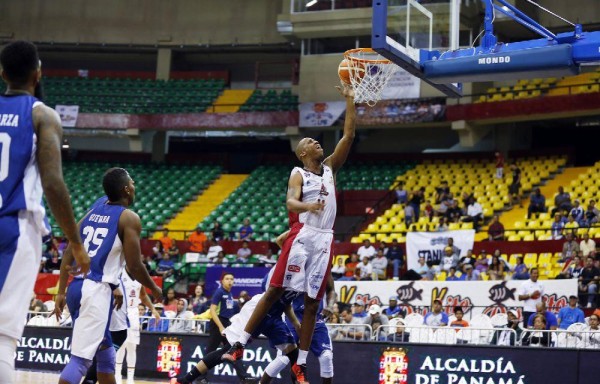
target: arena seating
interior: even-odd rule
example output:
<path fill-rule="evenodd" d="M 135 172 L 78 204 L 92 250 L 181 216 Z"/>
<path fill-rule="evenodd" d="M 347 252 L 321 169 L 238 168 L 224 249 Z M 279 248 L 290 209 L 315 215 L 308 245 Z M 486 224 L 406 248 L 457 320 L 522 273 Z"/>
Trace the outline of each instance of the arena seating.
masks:
<path fill-rule="evenodd" d="M 45 81 L 46 103 L 53 107 L 58 104 L 69 105 L 80 105 L 80 113 L 113 113 L 136 114 L 157 114 L 203 112 L 212 104 L 224 88 L 226 82 L 222 79 L 172 80 L 168 81 L 143 79 L 111 78 L 47 77 Z"/>
<path fill-rule="evenodd" d="M 137 212 L 141 218 L 144 231 L 143 236 L 154 230 L 175 213 L 193 197 L 209 185 L 220 173 L 220 168 L 216 166 L 204 165 L 160 165 L 138 164 L 119 164 L 129 171 L 136 184 L 136 200 L 132 210 Z M 66 182 L 69 187 L 76 218 L 80 219 L 95 200 L 104 195 L 102 188 L 102 175 L 109 168 L 115 166 L 115 163 L 92 162 L 65 162 L 64 167 L 64 175 Z M 54 236 L 63 236 L 53 217 L 49 213 L 49 220 L 54 229 Z"/>
<path fill-rule="evenodd" d="M 490 161 L 486 159 L 481 161 L 477 160 L 442 160 L 428 161 L 418 165 L 404 174 L 396 178 L 396 182 L 403 182 L 405 190 L 410 191 L 425 187 L 425 201 L 429 200 L 435 209 L 435 189 L 444 180 L 449 183 L 450 191 L 456 199 L 460 199 L 463 192 L 472 193 L 483 208 L 484 217 L 489 218 L 496 212 L 503 211 L 509 202 L 508 187 L 510 183 L 509 169 L 505 167 L 505 177 L 501 180 L 495 178 L 495 165 Z M 406 231 L 435 231 L 440 220 L 436 216 L 430 222 L 428 218 L 421 217 L 417 223 L 407 227 L 404 221 L 404 212 L 402 204 L 395 204 L 372 222 L 360 235 L 352 237 L 352 242 L 359 243 L 366 239 L 373 241 L 380 240 L 388 242 L 395 238 L 400 242 L 404 242 Z M 562 157 L 519 158 L 518 163 L 522 171 L 521 188 L 523 192 L 530 192 L 532 188 L 548 178 L 566 164 L 566 158 Z M 472 223 L 450 223 L 449 229 L 472 229 Z M 424 209 L 424 203 L 420 209 Z"/>
<path fill-rule="evenodd" d="M 292 111 L 298 109 L 298 95 L 292 95 L 291 90 L 285 89 L 278 93 L 276 90 L 267 90 L 266 92 L 256 89 L 244 104 L 240 107 L 239 111 L 243 112 L 264 111 Z"/>

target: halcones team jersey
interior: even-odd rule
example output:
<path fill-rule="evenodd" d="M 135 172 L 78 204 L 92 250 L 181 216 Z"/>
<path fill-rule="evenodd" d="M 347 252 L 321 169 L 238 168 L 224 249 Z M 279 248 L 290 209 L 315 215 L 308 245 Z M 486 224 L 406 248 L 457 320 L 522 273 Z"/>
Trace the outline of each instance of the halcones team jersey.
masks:
<path fill-rule="evenodd" d="M 299 172 L 303 180 L 301 196 L 300 201 L 307 203 L 313 203 L 320 199 L 325 203 L 324 210 L 315 213 L 311 212 L 306 212 L 298 214 L 290 213 L 290 227 L 298 222 L 315 228 L 327 230 L 332 230 L 334 225 L 336 215 L 337 207 L 335 184 L 333 172 L 330 167 L 323 164 L 322 166 L 323 170 L 321 175 L 316 174 L 296 166 L 292 171 L 291 176 Z"/>

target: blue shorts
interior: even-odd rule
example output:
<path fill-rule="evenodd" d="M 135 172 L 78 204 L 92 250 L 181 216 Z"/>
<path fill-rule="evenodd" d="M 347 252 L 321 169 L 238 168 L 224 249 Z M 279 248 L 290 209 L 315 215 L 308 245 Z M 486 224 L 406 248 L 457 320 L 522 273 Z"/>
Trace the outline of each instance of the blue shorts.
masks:
<path fill-rule="evenodd" d="M 313 334 L 310 347 L 310 351 L 318 358 L 325 350 L 332 350 L 332 344 L 327 327 L 323 321 L 317 321 L 315 324 L 315 328 Z M 287 324 L 291 330 L 293 336 L 296 343 L 300 342 L 299 341 L 299 336 L 296 331 L 292 324 L 286 319 Z"/>
<path fill-rule="evenodd" d="M 294 338 L 290 329 L 281 317 L 276 317 L 269 315 L 267 315 L 253 334 L 254 338 L 262 334 L 269 340 L 270 347 L 274 348 L 279 345 L 286 344 L 295 344 Z"/>

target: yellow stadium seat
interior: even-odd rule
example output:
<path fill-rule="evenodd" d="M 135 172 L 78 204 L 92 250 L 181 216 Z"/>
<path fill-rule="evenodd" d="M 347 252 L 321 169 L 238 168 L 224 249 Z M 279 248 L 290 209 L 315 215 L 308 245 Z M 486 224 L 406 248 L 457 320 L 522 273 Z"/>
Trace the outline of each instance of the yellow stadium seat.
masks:
<path fill-rule="evenodd" d="M 521 240 L 520 236 L 515 234 L 516 235 L 512 235 L 508 237 L 508 241 L 514 242 L 519 241 Z"/>
<path fill-rule="evenodd" d="M 537 259 L 538 257 L 536 253 L 526 253 L 524 257 L 524 264 L 527 265 L 528 268 L 532 268 L 533 266 L 537 265 Z"/>
<path fill-rule="evenodd" d="M 358 244 L 362 243 L 363 240 L 362 240 L 360 236 L 353 236 L 351 239 L 351 243 Z"/>
<path fill-rule="evenodd" d="M 368 225 L 366 231 L 368 233 L 374 233 L 379 232 L 379 225 L 376 224 L 376 223 L 372 223 Z"/>

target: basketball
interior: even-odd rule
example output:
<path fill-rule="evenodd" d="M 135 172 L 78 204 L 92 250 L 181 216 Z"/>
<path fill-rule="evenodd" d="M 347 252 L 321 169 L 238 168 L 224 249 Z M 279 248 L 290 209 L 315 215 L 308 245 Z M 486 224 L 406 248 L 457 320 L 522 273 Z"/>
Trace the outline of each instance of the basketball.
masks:
<path fill-rule="evenodd" d="M 338 74 L 341 81 L 345 84 L 351 84 L 350 73 L 351 70 L 355 72 L 355 79 L 362 79 L 365 74 L 365 68 L 364 64 L 360 63 L 355 63 L 354 68 L 350 68 L 348 61 L 345 59 L 341 61 L 338 67 Z"/>
<path fill-rule="evenodd" d="M 532 299 L 538 299 L 541 295 L 539 291 L 537 290 L 533 292 L 531 296 Z"/>

